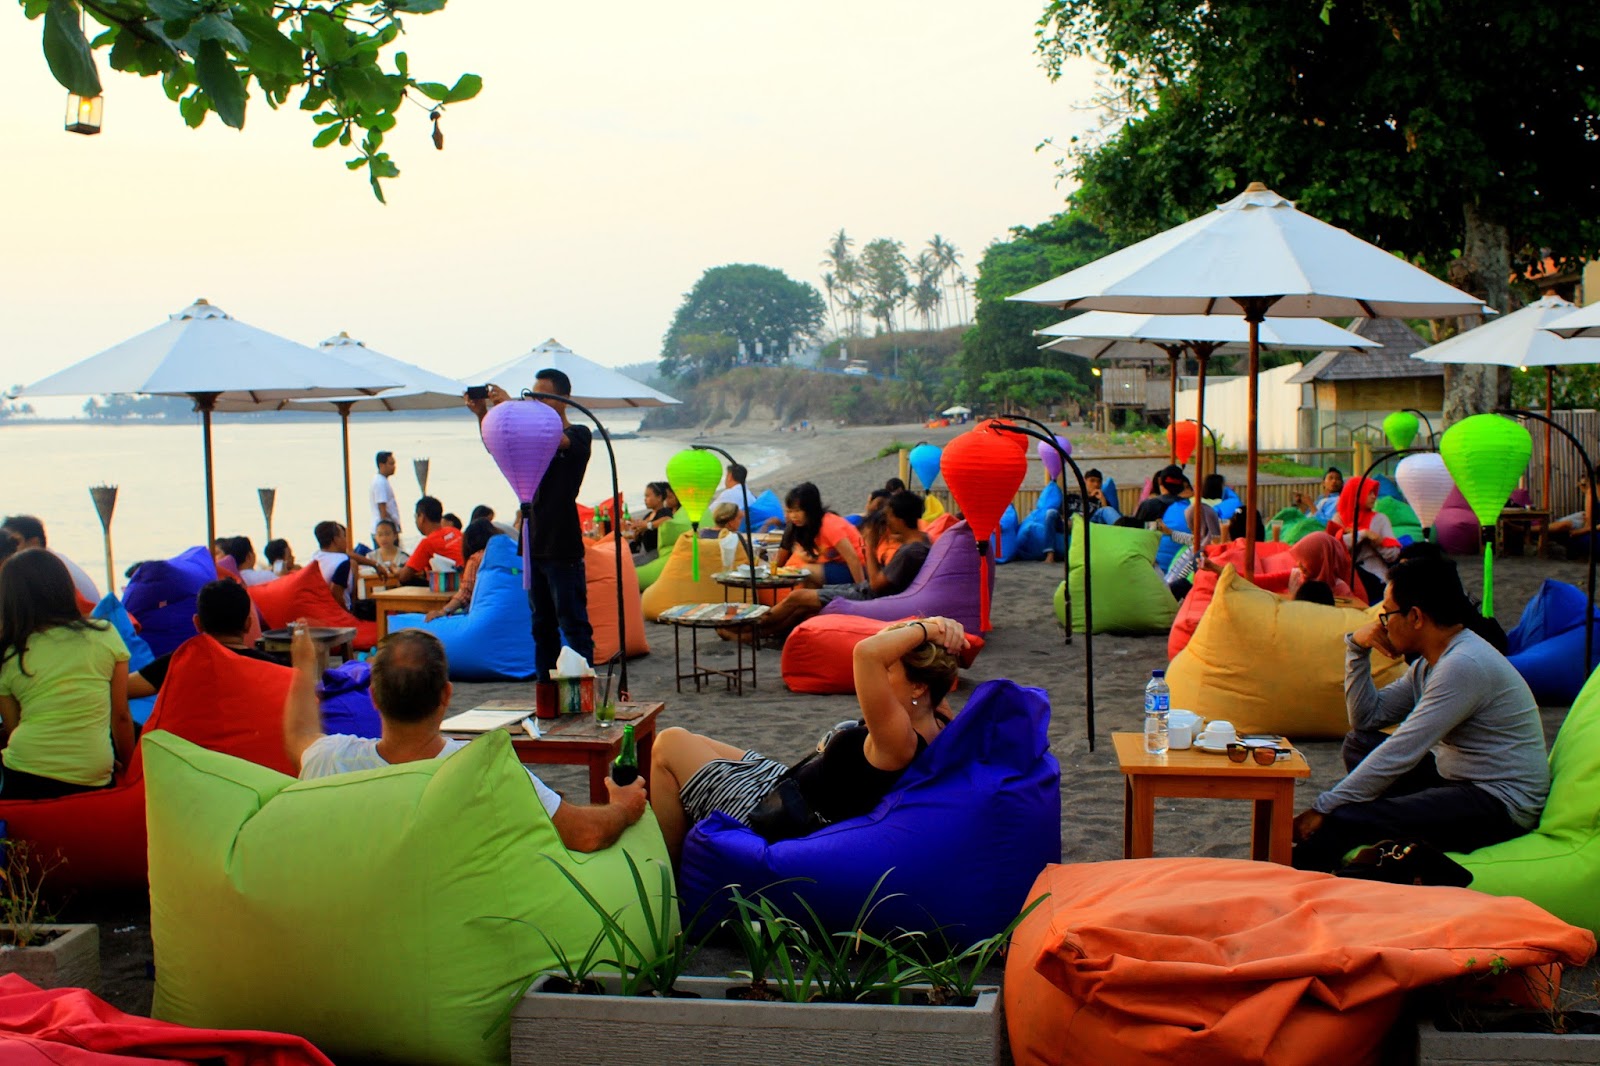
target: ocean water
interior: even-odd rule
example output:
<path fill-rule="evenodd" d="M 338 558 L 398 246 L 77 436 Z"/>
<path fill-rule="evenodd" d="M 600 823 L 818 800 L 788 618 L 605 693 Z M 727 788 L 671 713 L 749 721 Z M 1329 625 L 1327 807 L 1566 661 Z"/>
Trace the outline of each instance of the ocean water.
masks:
<path fill-rule="evenodd" d="M 49 425 L 6 424 L 0 430 L 5 476 L 0 482 L 0 513 L 35 513 L 46 525 L 50 546 L 66 553 L 86 569 L 104 589 L 106 571 L 101 526 L 88 488 L 106 483 L 119 489 L 110 532 L 119 589 L 127 566 L 142 559 L 168 557 L 205 540 L 202 436 L 197 418 L 193 424 Z M 331 415 L 324 421 L 228 423 L 212 427 L 218 536 L 244 534 L 261 550 L 267 531 L 257 489 L 276 488 L 272 534 L 287 538 L 302 561 L 315 550 L 312 526 L 324 519 L 344 520 L 339 420 Z M 369 518 L 368 494 L 377 450 L 395 451 L 399 466 L 391 481 L 407 522 L 419 491 L 412 460 L 429 458 L 428 490 L 465 521 L 476 504 L 486 503 L 508 522 L 517 502 L 481 442 L 470 412 L 458 419 L 359 418 L 351 422 L 352 492 L 356 528 L 365 531 Z M 645 482 L 663 479 L 666 460 L 686 445 L 678 441 L 649 436 L 615 442 L 620 483 L 629 507 L 640 507 Z M 592 505 L 609 493 L 610 468 L 598 438 L 580 499 Z M 737 456 L 757 474 L 782 463 L 779 451 L 766 448 L 759 454 Z M 636 429 L 630 419 L 606 419 L 612 433 Z M 406 529 L 401 543 L 408 547 L 419 538 L 414 529 Z"/>

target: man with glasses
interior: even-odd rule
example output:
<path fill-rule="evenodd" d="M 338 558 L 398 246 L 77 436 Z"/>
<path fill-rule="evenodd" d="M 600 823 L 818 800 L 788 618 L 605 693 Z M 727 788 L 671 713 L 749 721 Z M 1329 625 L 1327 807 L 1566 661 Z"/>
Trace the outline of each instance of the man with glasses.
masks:
<path fill-rule="evenodd" d="M 1470 851 L 1526 833 L 1536 827 L 1550 788 L 1543 726 L 1531 690 L 1507 660 L 1474 630 L 1483 620 L 1463 590 L 1453 562 L 1439 558 L 1402 561 L 1391 570 L 1378 619 L 1346 637 L 1346 702 L 1351 728 L 1342 751 L 1349 775 L 1296 818 L 1294 865 L 1300 869 L 1335 870 L 1349 850 L 1388 839 L 1420 842 L 1445 851 Z M 1379 691 L 1373 683 L 1370 656 L 1374 648 L 1395 659 L 1417 656 L 1404 676 Z"/>

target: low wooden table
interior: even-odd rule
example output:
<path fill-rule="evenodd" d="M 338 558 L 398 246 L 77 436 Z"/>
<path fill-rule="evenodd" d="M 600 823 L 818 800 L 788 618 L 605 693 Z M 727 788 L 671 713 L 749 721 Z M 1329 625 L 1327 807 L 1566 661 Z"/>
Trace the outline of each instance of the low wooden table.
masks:
<path fill-rule="evenodd" d="M 1519 527 L 1531 534 L 1537 526 L 1537 556 L 1543 558 L 1546 554 L 1549 527 L 1551 523 L 1551 512 L 1546 509 L 1520 508 L 1507 507 L 1501 512 L 1494 529 L 1495 550 L 1497 554 L 1503 555 L 1505 551 L 1505 533 L 1508 526 Z"/>
<path fill-rule="evenodd" d="M 1192 749 L 1168 752 L 1158 756 L 1145 753 L 1142 733 L 1113 733 L 1113 740 L 1120 768 L 1125 777 L 1125 858 L 1145 858 L 1153 856 L 1153 827 L 1156 797 L 1249 800 L 1254 801 L 1251 858 L 1286 864 L 1291 863 L 1295 780 L 1310 777 L 1310 767 L 1297 749 L 1290 758 L 1265 767 L 1251 760 L 1235 764 L 1224 754 L 1211 754 Z"/>
<path fill-rule="evenodd" d="M 388 634 L 388 618 L 389 614 L 424 613 L 444 606 L 455 594 L 448 592 L 434 592 L 424 586 L 402 586 L 397 588 L 377 591 L 370 598 L 376 608 L 377 637 L 381 639 Z"/>
<path fill-rule="evenodd" d="M 685 604 L 670 608 L 659 616 L 658 621 L 674 627 L 675 679 L 678 692 L 684 679 L 694 680 L 696 692 L 701 691 L 701 685 L 715 677 L 723 678 L 728 689 L 742 695 L 744 674 L 748 672 L 752 688 L 757 684 L 757 623 L 770 609 L 765 604 Z M 747 667 L 743 662 L 744 639 L 736 641 L 736 667 L 731 671 L 701 666 L 698 660 L 698 632 L 702 629 L 726 628 L 738 631 L 749 629 L 751 661 Z M 681 631 L 686 628 L 691 632 L 691 670 L 685 673 L 681 667 Z"/>
<path fill-rule="evenodd" d="M 620 751 L 624 724 L 634 726 L 640 773 L 648 780 L 657 716 L 665 708 L 663 701 L 616 703 L 616 719 L 612 726 L 602 729 L 591 714 L 563 716 L 552 719 L 536 719 L 541 735 L 538 739 L 529 737 L 519 722 L 504 727 L 512 736 L 513 749 L 523 764 L 583 765 L 588 767 L 590 803 L 602 804 L 608 801 L 606 782 L 611 764 Z M 500 700 L 486 702 L 473 709 L 500 711 L 524 710 L 529 718 L 534 717 L 534 703 L 525 701 Z M 445 733 L 452 738 L 470 740 L 479 734 Z"/>

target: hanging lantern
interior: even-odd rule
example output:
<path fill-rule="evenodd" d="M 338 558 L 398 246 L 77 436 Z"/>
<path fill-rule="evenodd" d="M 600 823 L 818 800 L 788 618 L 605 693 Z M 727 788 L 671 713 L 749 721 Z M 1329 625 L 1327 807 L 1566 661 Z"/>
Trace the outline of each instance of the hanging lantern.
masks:
<path fill-rule="evenodd" d="M 680 502 L 683 515 L 690 521 L 694 537 L 698 538 L 699 525 L 723 482 L 723 470 L 720 460 L 710 452 L 690 448 L 678 452 L 667 461 L 666 468 L 667 481 Z M 697 544 L 692 556 L 691 569 L 693 580 L 699 581 L 699 553 Z"/>
<path fill-rule="evenodd" d="M 1037 441 L 1037 452 L 1045 473 L 1047 482 L 1053 482 L 1060 476 L 1062 468 L 1061 456 L 1050 443 L 1043 441 Z"/>
<path fill-rule="evenodd" d="M 986 419 L 981 421 L 974 427 L 974 431 L 989 431 L 994 433 L 1003 440 L 1012 445 L 1026 457 L 1029 437 L 1023 434 L 997 430 L 992 430 L 991 427 L 999 425 L 1013 426 L 1015 424 L 1002 419 Z"/>
<path fill-rule="evenodd" d="M 1383 419 L 1382 427 L 1386 437 L 1394 450 L 1402 451 L 1411 447 L 1420 430 L 1420 420 L 1414 412 L 1407 410 L 1400 410 L 1391 413 Z"/>
<path fill-rule="evenodd" d="M 1511 493 L 1526 470 L 1532 453 L 1532 439 L 1526 429 L 1517 422 L 1499 415 L 1483 414 L 1469 417 L 1451 426 L 1440 439 L 1440 454 L 1450 474 L 1482 526 L 1494 526 Z M 1492 567 L 1493 539 L 1485 542 L 1483 612 L 1486 617 L 1492 615 Z"/>
<path fill-rule="evenodd" d="M 1173 445 L 1176 462 L 1181 466 L 1187 464 L 1199 444 L 1200 430 L 1198 424 L 1190 419 L 1169 426 L 1167 432 L 1168 443 Z"/>
<path fill-rule="evenodd" d="M 943 475 L 957 504 L 971 527 L 982 556 L 990 538 L 1026 477 L 1027 467 L 1026 453 L 1014 446 L 1008 438 L 1024 439 L 1022 435 L 987 428 L 985 423 L 977 428 L 956 438 L 945 447 L 942 459 Z M 989 567 L 986 561 L 980 576 L 980 627 L 984 632 L 990 629 Z"/>
<path fill-rule="evenodd" d="M 1431 528 L 1454 487 L 1454 482 L 1442 456 L 1430 452 L 1405 456 L 1397 466 L 1394 477 L 1406 499 L 1418 517 L 1421 527 Z"/>
<path fill-rule="evenodd" d="M 96 135 L 101 132 L 103 99 L 102 95 L 84 96 L 74 93 L 69 93 L 67 99 L 65 122 L 65 131 L 88 135 Z"/>
<path fill-rule="evenodd" d="M 910 450 L 908 458 L 909 465 L 925 492 L 931 491 L 940 471 L 942 450 L 938 447 L 927 443 L 922 443 Z"/>
<path fill-rule="evenodd" d="M 531 532 L 527 527 L 533 500 L 559 446 L 563 431 L 561 417 L 547 404 L 534 402 L 503 402 L 492 407 L 482 421 L 481 433 L 484 444 L 516 495 L 524 518 L 523 543 L 523 588 L 531 587 L 532 562 L 531 553 Z M 425 479 L 426 473 L 419 471 L 419 480 Z"/>

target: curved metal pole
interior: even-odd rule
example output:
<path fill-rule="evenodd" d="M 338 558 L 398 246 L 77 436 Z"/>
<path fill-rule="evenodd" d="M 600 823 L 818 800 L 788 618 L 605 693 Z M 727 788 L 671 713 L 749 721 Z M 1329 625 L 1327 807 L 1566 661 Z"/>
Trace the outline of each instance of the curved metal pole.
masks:
<path fill-rule="evenodd" d="M 612 441 L 605 426 L 588 407 L 573 399 L 553 394 L 539 393 L 536 398 L 561 403 L 577 409 L 585 415 L 599 431 L 607 452 L 611 471 L 613 511 L 611 517 L 614 544 L 617 605 L 618 651 L 616 655 L 620 668 L 618 695 L 620 701 L 627 702 L 631 696 L 627 672 L 627 650 L 626 605 L 624 596 L 622 554 L 626 550 L 621 529 L 619 475 Z M 535 394 L 524 390 L 524 398 L 532 398 Z M 532 535 L 525 528 L 524 536 Z"/>
<path fill-rule="evenodd" d="M 1091 524 L 1086 514 L 1083 518 L 1084 534 L 1084 592 L 1085 626 L 1084 630 L 1086 726 L 1090 751 L 1095 749 L 1092 603 Z M 1025 422 L 1039 428 L 1035 430 L 1020 426 L 1007 426 L 1000 422 L 995 428 L 1005 432 L 1014 432 L 1047 442 L 1060 456 L 1065 467 L 1071 468 L 1078 483 L 1081 499 L 1087 501 L 1087 488 L 1081 469 L 1043 423 L 1030 417 L 1018 415 L 1001 415 L 1002 418 Z M 1069 634 L 1071 614 L 1068 609 L 1065 620 Z M 1070 587 L 1070 550 L 1066 567 Z M 985 572 L 982 580 L 988 580 Z"/>
<path fill-rule="evenodd" d="M 1357 481 L 1358 485 L 1370 478 L 1373 471 L 1382 463 L 1396 456 L 1432 452 L 1431 448 L 1408 448 L 1385 453 L 1373 459 Z M 1358 578 L 1356 557 L 1359 546 L 1359 534 L 1353 538 L 1353 545 L 1351 549 L 1351 588 L 1354 592 Z M 1359 521 L 1361 513 L 1361 491 L 1355 491 L 1354 496 L 1353 530 L 1359 530 Z"/>
<path fill-rule="evenodd" d="M 1591 543 L 1587 572 L 1587 610 L 1585 622 L 1585 677 L 1594 669 L 1594 614 L 1596 579 L 1596 554 Z M 1587 452 L 1576 437 L 1566 428 L 1558 424 L 1551 418 L 1533 412 L 1502 409 L 1495 413 L 1516 418 L 1530 418 L 1544 423 L 1563 435 L 1574 447 L 1583 461 L 1588 474 L 1591 498 L 1595 492 L 1596 469 Z M 1585 512 L 1592 512 L 1592 506 L 1586 501 Z"/>
<path fill-rule="evenodd" d="M 746 482 L 741 480 L 740 485 L 743 502 L 742 513 L 747 555 L 747 566 L 750 578 L 751 604 L 758 603 L 758 586 L 756 574 L 756 557 L 753 540 L 753 526 L 749 509 L 749 494 Z M 736 463 L 734 457 L 725 450 L 719 447 L 701 444 L 692 444 L 691 449 L 711 452 L 721 456 L 731 465 Z"/>
<path fill-rule="evenodd" d="M 1404 408 L 1403 411 L 1417 415 L 1422 422 L 1427 426 L 1429 450 L 1434 450 L 1437 445 L 1437 441 L 1431 421 L 1425 413 L 1418 409 L 1412 408 Z"/>

